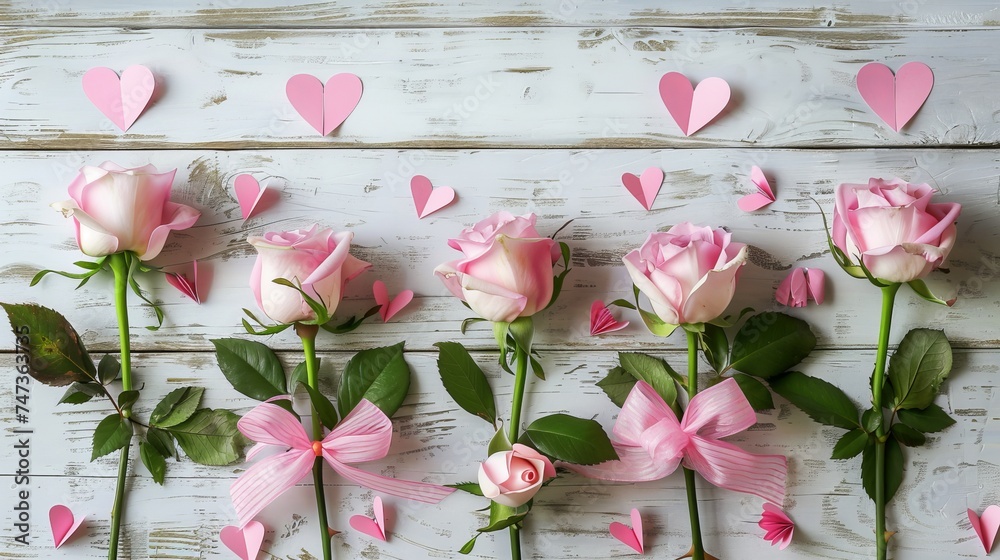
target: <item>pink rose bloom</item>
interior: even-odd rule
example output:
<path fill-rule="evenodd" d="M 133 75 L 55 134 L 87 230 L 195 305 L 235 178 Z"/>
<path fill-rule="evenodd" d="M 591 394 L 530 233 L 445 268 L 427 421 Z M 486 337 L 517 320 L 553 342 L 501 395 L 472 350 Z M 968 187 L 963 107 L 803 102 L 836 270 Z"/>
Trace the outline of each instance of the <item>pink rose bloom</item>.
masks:
<path fill-rule="evenodd" d="M 956 238 L 956 222 L 962 207 L 957 203 L 930 203 L 934 190 L 928 184 L 910 184 L 900 179 L 889 181 L 872 177 L 867 185 L 857 184 L 842 184 L 837 188 L 833 224 L 833 242 L 851 259 L 859 259 L 874 277 L 889 282 L 900 283 L 922 278 L 942 265 L 950 253 Z"/>
<path fill-rule="evenodd" d="M 334 233 L 332 229 L 319 230 L 316 224 L 308 230 L 266 233 L 262 236 L 251 236 L 246 240 L 258 250 L 258 256 L 249 282 L 260 308 L 269 318 L 279 323 L 286 324 L 316 319 L 316 315 L 296 289 L 273 283 L 274 279 L 283 278 L 300 285 L 305 292 L 318 301 L 322 301 L 331 315 L 335 312 L 341 300 L 343 289 L 347 282 L 369 268 L 371 264 L 360 260 L 349 254 L 353 232 Z"/>
<path fill-rule="evenodd" d="M 516 217 L 507 212 L 499 212 L 469 228 L 464 229 L 458 238 L 449 240 L 449 246 L 464 253 L 463 259 L 438 266 L 434 271 L 454 295 L 464 301 L 484 319 L 497 322 L 510 322 L 520 317 L 530 316 L 547 307 L 553 295 L 553 266 L 560 257 L 559 245 L 553 240 L 540 235 L 535 228 L 536 216 L 532 214 Z"/>
<path fill-rule="evenodd" d="M 731 242 L 731 234 L 722 229 L 699 227 L 686 222 L 675 225 L 666 232 L 652 233 L 641 247 L 625 256 L 623 261 L 636 287 L 649 298 L 655 314 L 664 322 L 671 325 L 704 323 L 721 316 L 734 295 L 738 271 L 746 263 L 747 251 L 745 244 Z"/>
<path fill-rule="evenodd" d="M 176 170 L 160 173 L 151 165 L 130 169 L 123 168 L 107 161 L 98 167 L 84 166 L 68 188 L 71 199 L 51 205 L 74 220 L 77 242 L 82 252 L 95 258 L 126 251 L 135 252 L 142 261 L 153 259 L 161 252 L 170 231 L 191 228 L 200 216 L 200 212 L 191 207 L 169 201 L 172 183 Z"/>
<path fill-rule="evenodd" d="M 480 465 L 478 479 L 484 496 L 502 505 L 516 508 L 528 502 L 538 491 L 545 480 L 555 477 L 555 469 L 550 460 L 530 447 L 520 444 L 514 444 L 512 450 L 496 452 Z"/>

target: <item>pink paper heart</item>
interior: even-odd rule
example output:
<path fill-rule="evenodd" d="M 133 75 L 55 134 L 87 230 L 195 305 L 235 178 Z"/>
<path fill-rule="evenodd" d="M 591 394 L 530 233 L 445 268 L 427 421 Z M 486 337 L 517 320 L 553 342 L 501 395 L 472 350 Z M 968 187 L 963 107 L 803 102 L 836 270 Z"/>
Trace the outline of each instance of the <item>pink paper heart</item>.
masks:
<path fill-rule="evenodd" d="M 795 268 L 779 285 L 774 296 L 777 302 L 790 307 L 806 307 L 809 298 L 821 305 L 825 298 L 825 272 L 819 269 Z"/>
<path fill-rule="evenodd" d="M 1000 530 L 1000 506 L 994 505 L 989 505 L 980 517 L 970 508 L 967 513 L 973 529 L 976 533 L 984 547 L 986 554 L 990 553 L 997 535 Z"/>
<path fill-rule="evenodd" d="M 650 210 L 657 195 L 663 183 L 664 175 L 661 169 L 654 167 L 647 168 L 639 177 L 631 173 L 624 173 L 621 178 L 622 183 L 629 193 L 646 209 Z"/>
<path fill-rule="evenodd" d="M 661 98 L 667 109 L 685 136 L 689 136 L 704 127 L 724 110 L 730 99 L 732 93 L 729 85 L 723 78 L 713 77 L 701 81 L 697 87 L 693 87 L 687 77 L 677 72 L 670 72 L 661 77 L 659 84 L 659 91 Z"/>
<path fill-rule="evenodd" d="M 739 199 L 738 204 L 739 208 L 746 212 L 752 212 L 760 209 L 772 203 L 776 200 L 774 193 L 762 171 L 759 167 L 753 166 L 751 172 L 751 180 L 757 188 L 757 192 L 745 196 Z"/>
<path fill-rule="evenodd" d="M 241 211 L 242 219 L 245 221 L 251 217 L 258 209 L 267 192 L 268 185 L 261 187 L 258 181 L 251 174 L 239 174 L 234 181 L 234 189 Z M 259 209 L 263 209 L 262 205 Z"/>
<path fill-rule="evenodd" d="M 264 526 L 258 521 L 250 521 L 242 529 L 236 526 L 227 526 L 222 529 L 220 533 L 220 539 L 222 543 L 242 560 L 255 560 L 259 555 L 263 542 L 265 530 Z"/>
<path fill-rule="evenodd" d="M 382 501 L 377 495 L 374 499 L 373 506 L 374 519 L 363 515 L 354 515 L 348 520 L 351 527 L 358 531 L 378 540 L 383 541 L 387 540 L 385 528 L 385 518 Z"/>
<path fill-rule="evenodd" d="M 412 301 L 414 294 L 412 290 L 405 290 L 399 293 L 395 299 L 390 300 L 386 285 L 380 280 L 376 280 L 373 285 L 374 298 L 376 302 L 380 307 L 379 312 L 383 322 L 387 322 L 393 318 L 396 314 L 404 308 Z"/>
<path fill-rule="evenodd" d="M 49 516 L 50 526 L 53 538 L 54 547 L 59 548 L 72 536 L 85 520 L 86 516 L 82 516 L 76 520 L 71 510 L 66 506 L 57 504 L 51 507 L 49 511 Z"/>
<path fill-rule="evenodd" d="M 286 84 L 286 95 L 292 105 L 304 120 L 325 137 L 340 126 L 354 110 L 360 101 L 364 88 L 358 75 L 343 73 L 332 76 L 324 85 L 317 77 L 307 74 L 299 74 L 290 78 Z"/>
<path fill-rule="evenodd" d="M 181 273 L 170 272 L 166 273 L 166 281 L 185 295 L 199 304 L 202 303 L 199 290 L 198 281 L 198 264 L 196 259 L 192 263 L 192 273 L 191 278 Z"/>
<path fill-rule="evenodd" d="M 609 525 L 609 529 L 612 536 L 624 544 L 641 554 L 644 554 L 644 546 L 643 529 L 641 516 L 638 510 L 634 508 L 631 511 L 631 517 L 632 527 L 618 522 L 613 522 Z"/>
<path fill-rule="evenodd" d="M 92 68 L 85 73 L 82 80 L 83 89 L 89 100 L 122 131 L 127 131 L 146 108 L 153 95 L 155 87 L 155 78 L 149 69 L 139 64 L 126 68 L 121 74 L 121 78 L 113 69 L 101 67 Z"/>
<path fill-rule="evenodd" d="M 628 321 L 618 322 L 603 301 L 598 300 L 593 302 L 590 312 L 590 335 L 594 336 L 623 329 L 629 325 Z"/>
<path fill-rule="evenodd" d="M 904 63 L 894 76 L 892 70 L 883 64 L 872 62 L 861 68 L 857 76 L 857 87 L 862 97 L 872 110 L 896 132 L 900 131 L 914 116 L 929 96 L 934 82 L 932 70 L 926 64 L 919 62 Z"/>
<path fill-rule="evenodd" d="M 431 182 L 427 177 L 420 175 L 414 175 L 411 180 L 411 194 L 414 201 L 417 212 L 418 218 L 423 218 L 451 204 L 456 199 L 456 192 L 450 187 L 444 186 L 436 188 L 433 187 Z"/>

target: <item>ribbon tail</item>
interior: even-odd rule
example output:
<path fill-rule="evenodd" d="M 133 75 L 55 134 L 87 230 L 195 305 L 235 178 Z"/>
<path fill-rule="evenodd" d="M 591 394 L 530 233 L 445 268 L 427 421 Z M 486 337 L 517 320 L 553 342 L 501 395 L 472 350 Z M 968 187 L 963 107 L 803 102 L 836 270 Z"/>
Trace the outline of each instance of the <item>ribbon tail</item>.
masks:
<path fill-rule="evenodd" d="M 722 441 L 693 436 L 684 460 L 686 466 L 696 471 L 711 484 L 722 488 L 754 495 L 772 503 L 780 504 L 784 502 L 787 474 L 787 461 L 784 455 L 759 455 L 748 452 L 732 444 Z"/>
<path fill-rule="evenodd" d="M 310 471 L 316 456 L 310 451 L 293 450 L 258 461 L 248 469 L 231 485 L 230 493 L 241 527 L 248 523 L 268 505 L 303 478 Z"/>
<path fill-rule="evenodd" d="M 367 472 L 332 459 L 326 455 L 326 460 L 335 471 L 346 479 L 377 492 L 424 503 L 438 503 L 456 490 L 454 489 L 421 482 L 401 480 Z"/>
<path fill-rule="evenodd" d="M 620 482 L 639 482 L 659 480 L 673 473 L 680 464 L 680 458 L 664 461 L 655 461 L 642 447 L 614 444 L 615 450 L 619 456 L 619 460 L 608 461 L 595 465 L 581 465 L 562 463 L 560 465 L 588 478 Z"/>

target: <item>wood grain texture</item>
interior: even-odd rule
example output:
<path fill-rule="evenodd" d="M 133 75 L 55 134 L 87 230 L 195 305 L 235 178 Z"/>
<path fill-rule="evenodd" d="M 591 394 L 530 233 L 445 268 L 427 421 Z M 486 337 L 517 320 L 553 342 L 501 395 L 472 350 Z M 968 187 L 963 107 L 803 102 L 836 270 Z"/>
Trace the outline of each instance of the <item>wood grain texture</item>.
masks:
<path fill-rule="evenodd" d="M 0 22 L 10 25 L 33 26 L 96 26 L 119 25 L 132 28 L 161 27 L 203 28 L 314 27 L 320 28 L 514 26 L 581 26 L 626 25 L 711 27 L 777 26 L 790 27 L 865 27 L 878 26 L 963 28 L 996 25 L 1000 11 L 990 0 L 963 0 L 944 2 L 909 0 L 889 2 L 866 2 L 862 0 L 841 0 L 833 2 L 793 2 L 789 0 L 712 0 L 691 4 L 681 1 L 659 2 L 640 2 L 632 0 L 529 0 L 506 4 L 476 0 L 457 2 L 416 2 L 405 0 L 378 2 L 367 0 L 285 3 L 268 0 L 190 0 L 166 4 L 149 0 L 136 1 L 114 0 L 97 3 L 74 3 L 67 0 L 6 0 L 0 3 Z"/>
<path fill-rule="evenodd" d="M 105 312 L 110 298 L 110 277 L 99 277 L 71 296 L 53 302 L 53 293 L 69 294 L 76 281 L 50 276 L 33 289 L 27 283 L 40 268 L 70 269 L 82 256 L 73 240 L 72 224 L 47 206 L 66 197 L 65 188 L 80 165 L 112 160 L 127 167 L 151 163 L 162 169 L 178 168 L 173 199 L 199 208 L 203 215 L 194 229 L 172 234 L 163 255 L 153 262 L 172 270 L 198 258 L 206 287 L 206 302 L 199 307 L 152 274 L 141 281 L 164 306 L 168 319 L 161 331 L 133 330 L 136 349 L 208 350 L 210 338 L 240 334 L 241 308 L 256 308 L 247 283 L 255 253 L 244 240 L 249 233 L 307 227 L 315 222 L 355 232 L 356 254 L 376 266 L 350 285 L 339 315 L 358 314 L 373 305 L 370 286 L 375 279 L 385 279 L 392 294 L 408 287 L 418 294 L 414 303 L 389 325 L 374 320 L 336 342 L 353 349 L 405 339 L 412 350 L 431 350 L 434 341 L 459 337 L 460 322 L 470 314 L 431 273 L 436 265 L 458 257 L 444 242 L 463 228 L 497 210 L 539 214 L 541 232 L 553 233 L 568 220 L 574 220 L 560 235 L 574 250 L 574 267 L 558 305 L 540 316 L 537 343 L 542 347 L 601 348 L 673 348 L 683 346 L 682 336 L 664 340 L 649 335 L 630 311 L 623 314 L 635 323 L 624 331 L 596 339 L 588 335 L 590 302 L 631 297 L 631 283 L 619 259 L 644 241 L 648 233 L 684 220 L 729 227 L 736 239 L 754 246 L 731 309 L 778 309 L 772 292 L 794 265 L 827 270 L 830 299 L 826 305 L 790 311 L 811 321 L 823 346 L 873 345 L 877 335 L 878 290 L 841 272 L 830 257 L 816 201 L 830 214 L 833 188 L 840 182 L 867 182 L 868 176 L 902 177 L 936 186 L 946 199 L 965 204 L 950 273 L 933 276 L 943 291 L 958 290 L 961 299 L 953 309 L 929 304 L 906 290 L 900 293 L 895 332 L 921 325 L 943 325 L 958 346 L 995 347 L 997 334 L 981 326 L 997 320 L 1000 228 L 999 159 L 988 152 L 945 150 L 788 151 L 784 150 L 680 150 L 337 151 L 199 152 L 185 151 L 6 153 L 0 188 L 5 206 L 0 238 L 7 240 L 0 256 L 0 288 L 6 301 L 49 301 L 81 328 L 86 342 L 101 350 L 117 348 L 114 314 Z M 279 200 L 244 225 L 231 188 L 235 175 L 246 172 L 273 184 Z M 409 191 L 409 177 L 417 172 L 458 191 L 458 203 L 423 220 L 417 219 Z M 619 184 L 622 172 L 638 173 L 650 166 L 660 166 L 667 175 L 652 212 L 646 212 Z M 772 180 L 779 200 L 765 210 L 748 215 L 737 208 L 736 199 L 753 188 L 747 176 L 753 164 L 760 165 Z M 491 330 L 473 327 L 462 339 L 474 349 L 494 348 Z M 152 323 L 151 312 L 136 303 L 132 322 L 138 326 Z M 277 336 L 270 343 L 290 349 L 295 337 Z"/>
<path fill-rule="evenodd" d="M 162 30 L 34 28 L 0 30 L 0 149 L 196 148 L 527 147 L 736 147 L 995 146 L 1000 142 L 1000 100 L 993 87 L 1000 75 L 1000 61 L 993 54 L 1000 28 L 958 31 L 889 29 L 864 30 L 595 28 L 389 29 L 361 30 Z M 867 108 L 854 86 L 856 72 L 871 59 L 897 66 L 908 60 L 922 60 L 933 68 L 937 83 L 926 106 L 900 135 L 892 131 Z M 126 134 L 121 133 L 88 102 L 78 85 L 87 68 L 105 65 L 119 70 L 137 62 L 149 66 L 160 80 L 158 99 Z M 341 71 L 359 74 L 366 90 L 358 108 L 332 136 L 320 137 L 294 111 L 284 96 L 285 81 L 296 73 L 311 73 L 326 78 Z M 696 81 L 715 75 L 728 79 L 735 93 L 725 114 L 692 137 L 684 137 L 666 112 L 656 89 L 661 74 L 680 70 Z"/>
<path fill-rule="evenodd" d="M 931 440 L 929 446 L 906 451 L 906 481 L 890 511 L 889 529 L 900 531 L 895 557 L 910 560 L 939 560 L 946 549 L 950 557 L 976 557 L 980 550 L 964 516 L 965 509 L 996 502 L 998 440 L 996 407 L 998 351 L 959 351 L 955 357 L 955 372 L 938 401 L 959 423 Z M 55 407 L 62 390 L 36 385 L 32 386 L 32 477 L 33 547 L 6 547 L 5 558 L 63 557 L 100 558 L 107 545 L 107 520 L 115 463 L 112 457 L 86 463 L 91 430 L 107 411 L 98 403 Z M 790 485 L 786 508 L 797 524 L 795 545 L 783 554 L 787 557 L 849 560 L 874 555 L 870 540 L 872 505 L 857 482 L 860 460 L 829 461 L 828 452 L 842 430 L 820 427 L 778 397 L 777 409 L 759 415 L 759 424 L 731 440 L 757 453 L 784 453 L 790 456 Z M 526 557 L 594 559 L 625 556 L 628 551 L 606 533 L 609 521 L 625 521 L 632 506 L 644 512 L 650 558 L 676 557 L 687 549 L 687 519 L 682 477 L 675 475 L 657 482 L 610 485 L 570 475 L 562 477 L 539 494 L 525 537 Z M 223 526 L 234 522 L 227 486 L 243 467 L 205 468 L 185 461 L 170 463 L 165 487 L 156 487 L 140 464 L 131 477 L 126 546 L 132 558 L 230 558 L 215 537 Z M 457 409 L 438 383 L 434 353 L 408 353 L 407 359 L 414 371 L 414 388 L 395 419 L 396 436 L 388 458 L 365 466 L 379 473 L 443 483 L 472 479 L 491 433 L 490 425 Z M 333 526 L 346 532 L 334 538 L 338 558 L 399 559 L 449 558 L 483 521 L 472 513 L 484 500 L 458 494 L 433 507 L 388 498 L 393 530 L 389 543 L 375 543 L 346 527 L 349 516 L 370 509 L 371 492 L 338 482 L 332 473 L 328 493 Z M 586 355 L 575 352 L 545 352 L 542 359 L 550 375 L 546 381 L 533 380 L 525 420 L 556 411 L 594 417 L 610 428 L 617 410 L 594 384 L 617 359 L 613 352 L 601 351 Z M 209 353 L 157 353 L 138 356 L 136 374 L 146 385 L 137 409 L 143 418 L 160 396 L 179 386 L 196 383 L 207 386 L 205 405 L 245 409 L 253 403 L 228 388 Z M 760 512 L 759 499 L 706 487 L 701 490 L 704 528 L 710 551 L 722 558 L 763 558 L 773 554 L 755 524 Z M 312 489 L 306 483 L 292 490 L 260 516 L 268 531 L 265 549 L 276 558 L 313 558 L 318 552 Z M 872 351 L 819 351 L 802 366 L 805 372 L 825 378 L 845 389 L 859 404 L 865 401 L 863 372 L 870 367 Z M 57 501 L 91 517 L 77 538 L 57 553 L 50 552 L 40 513 Z M 511 377 L 497 371 L 492 353 L 476 355 L 491 379 L 501 409 L 508 407 Z M 14 444 L 12 409 L 12 389 L 0 386 L 0 424 L 7 448 Z M 471 559 L 505 557 L 506 537 L 483 537 Z M 324 354 L 321 374 L 327 394 L 348 356 L 343 354 Z M 0 477 L 10 479 L 15 458 L 5 452 L 0 460 Z M 13 358 L 0 355 L 0 370 L 13 370 Z M 675 365 L 683 362 L 682 352 L 664 355 Z M 0 518 L 9 527 L 11 509 L 3 507 Z M 288 365 L 298 362 L 297 354 L 285 354 Z"/>

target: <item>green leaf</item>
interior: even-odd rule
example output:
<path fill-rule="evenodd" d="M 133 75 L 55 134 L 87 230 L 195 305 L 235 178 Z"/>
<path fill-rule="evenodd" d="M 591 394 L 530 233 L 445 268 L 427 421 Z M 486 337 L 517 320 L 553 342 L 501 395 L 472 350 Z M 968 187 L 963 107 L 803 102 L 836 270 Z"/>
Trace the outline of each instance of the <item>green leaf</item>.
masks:
<path fill-rule="evenodd" d="M 177 442 L 187 455 L 196 463 L 213 466 L 222 466 L 231 464 L 240 458 L 244 440 L 237 428 L 238 415 L 228 410 L 206 409 L 198 409 L 189 419 L 177 425 L 167 428 L 168 432 L 176 438 Z"/>
<path fill-rule="evenodd" d="M 471 326 L 478 323 L 488 321 L 482 318 L 476 317 L 471 317 L 463 320 L 461 324 L 460 332 L 464 335 Z"/>
<path fill-rule="evenodd" d="M 307 384 L 303 384 L 309 394 L 312 405 L 321 422 L 327 429 L 332 430 L 337 424 L 339 420 L 336 409 L 327 397 L 321 394 L 318 390 Z"/>
<path fill-rule="evenodd" d="M 819 378 L 811 377 L 800 372 L 791 372 L 769 380 L 772 389 L 819 423 L 851 430 L 860 427 L 858 421 L 859 413 L 855 405 L 845 393 L 835 386 Z"/>
<path fill-rule="evenodd" d="M 12 304 L 0 303 L 7 313 L 10 324 L 19 339 L 27 336 L 28 374 L 41 383 L 52 386 L 65 386 L 77 382 L 95 381 L 97 372 L 93 362 L 76 331 L 62 315 L 52 309 L 32 304 Z M 22 334 L 24 328 L 27 328 L 27 334 Z"/>
<path fill-rule="evenodd" d="M 770 391 L 758 380 L 748 375 L 737 373 L 731 377 L 737 382 L 746 398 L 755 411 L 772 410 L 774 406 Z"/>
<path fill-rule="evenodd" d="M 287 382 L 287 394 L 291 394 L 295 392 L 298 384 L 306 385 L 308 382 L 308 372 L 306 362 L 304 361 L 298 364 L 294 369 Z M 318 371 L 321 358 L 317 358 L 317 369 Z"/>
<path fill-rule="evenodd" d="M 275 284 L 296 290 L 304 302 L 308 305 L 315 315 L 315 319 L 308 321 L 303 321 L 303 323 L 312 324 L 323 325 L 330 321 L 329 311 L 325 302 L 316 299 L 302 289 L 301 286 L 285 278 L 276 278 L 271 281 Z"/>
<path fill-rule="evenodd" d="M 923 433 L 903 423 L 897 423 L 892 426 L 891 431 L 893 436 L 899 443 L 908 447 L 916 447 L 924 445 L 926 438 Z"/>
<path fill-rule="evenodd" d="M 150 425 L 163 428 L 175 426 L 187 420 L 194 414 L 202 399 L 204 389 L 200 387 L 183 387 L 174 390 L 167 394 L 156 406 L 150 416 Z"/>
<path fill-rule="evenodd" d="M 673 377 L 677 375 L 665 361 L 642 353 L 619 352 L 619 360 L 623 369 L 637 379 L 645 381 L 662 397 L 669 407 L 676 401 L 677 392 Z"/>
<path fill-rule="evenodd" d="M 893 409 L 923 409 L 932 404 L 941 384 L 947 377 L 952 367 L 952 349 L 943 331 L 928 329 L 913 329 L 905 335 L 889 362 L 888 375 L 893 393 L 892 405 Z"/>
<path fill-rule="evenodd" d="M 862 413 L 862 425 L 867 432 L 874 433 L 882 426 L 884 419 L 882 412 L 880 410 L 868 409 Z"/>
<path fill-rule="evenodd" d="M 211 340 L 215 347 L 220 368 L 225 376 L 237 391 L 258 401 L 264 401 L 275 396 L 284 394 L 286 382 L 283 370 L 277 355 L 265 345 L 259 342 L 229 338 Z"/>
<path fill-rule="evenodd" d="M 491 502 L 490 507 L 490 523 L 485 527 L 477 529 L 480 533 L 493 532 L 501 530 L 518 523 L 524 519 L 530 510 L 530 502 L 522 506 L 515 508 L 499 504 L 495 502 Z"/>
<path fill-rule="evenodd" d="M 439 375 L 446 390 L 449 394 L 462 409 L 495 425 L 497 415 L 494 395 L 485 374 L 462 344 L 454 342 L 440 342 L 433 345 L 439 349 L 438 364 Z"/>
<path fill-rule="evenodd" d="M 835 445 L 831 457 L 833 459 L 847 459 L 855 457 L 863 451 L 869 440 L 869 434 L 862 429 L 858 428 L 849 431 L 842 436 Z"/>
<path fill-rule="evenodd" d="M 620 408 L 623 406 L 625 401 L 637 382 L 637 379 L 621 367 L 616 367 L 611 369 L 606 377 L 596 383 L 605 393 L 614 404 Z"/>
<path fill-rule="evenodd" d="M 636 306 L 632 303 L 625 299 L 618 299 L 606 305 L 611 306 L 616 306 L 632 310 L 636 310 Z"/>
<path fill-rule="evenodd" d="M 411 372 L 403 354 L 404 342 L 391 346 L 364 350 L 355 355 L 348 363 L 341 378 L 338 394 L 338 405 L 341 417 L 345 417 L 355 408 L 362 398 L 367 399 L 381 409 L 390 418 L 402 404 L 409 389 Z"/>
<path fill-rule="evenodd" d="M 531 317 L 520 317 L 509 323 L 508 332 L 514 340 L 518 347 L 526 353 L 530 355 L 531 351 L 531 347 L 534 331 L 533 322 Z"/>
<path fill-rule="evenodd" d="M 465 555 L 470 554 L 474 548 L 478 538 L 479 534 L 473 537 L 468 541 L 459 549 L 458 553 Z"/>
<path fill-rule="evenodd" d="M 948 415 L 941 407 L 935 404 L 931 404 L 926 408 L 922 410 L 914 409 L 904 409 L 898 411 L 898 417 L 901 422 L 914 429 L 926 433 L 933 433 L 941 431 L 955 424 L 955 420 Z"/>
<path fill-rule="evenodd" d="M 120 373 L 121 366 L 117 359 L 113 356 L 109 354 L 103 356 L 98 365 L 98 377 L 101 384 L 107 385 L 117 379 Z"/>
<path fill-rule="evenodd" d="M 344 322 L 338 325 L 331 325 L 333 319 L 324 324 L 320 325 L 323 329 L 334 334 L 345 334 L 354 331 L 363 324 L 365 320 L 378 313 L 381 307 L 376 305 L 366 311 L 364 315 L 360 316 L 353 316 Z"/>
<path fill-rule="evenodd" d="M 165 478 L 166 466 L 166 462 L 163 456 L 152 446 L 145 442 L 139 442 L 139 448 L 140 458 L 152 476 L 153 480 L 158 484 L 163 485 Z"/>
<path fill-rule="evenodd" d="M 706 359 L 716 372 L 720 374 L 725 371 L 729 364 L 729 341 L 726 333 L 724 329 L 718 326 L 710 324 L 705 324 L 705 328 L 699 337 L 701 347 Z"/>
<path fill-rule="evenodd" d="M 58 404 L 82 404 L 90 401 L 95 396 L 104 394 L 102 387 L 95 383 L 75 382 L 70 385 Z"/>
<path fill-rule="evenodd" d="M 766 312 L 749 317 L 734 337 L 731 356 L 731 368 L 757 377 L 768 378 L 785 372 L 800 362 L 812 351 L 816 344 L 816 338 L 808 324 L 802 320 L 782 313 Z"/>
<path fill-rule="evenodd" d="M 537 450 L 558 460 L 581 465 L 592 465 L 619 458 L 601 424 L 594 420 L 578 418 L 564 414 L 554 414 L 537 419 L 526 427 L 525 432 Z"/>
<path fill-rule="evenodd" d="M 537 352 L 533 352 L 530 354 L 528 354 L 529 359 L 529 363 L 532 373 L 538 378 L 544 381 L 545 379 L 545 373 L 543 368 L 540 363 L 536 358 Z"/>
<path fill-rule="evenodd" d="M 93 438 L 93 449 L 91 461 L 123 448 L 128 445 L 133 434 L 131 424 L 116 412 L 103 419 L 96 428 Z"/>
<path fill-rule="evenodd" d="M 501 426 L 496 432 L 489 442 L 487 452 L 488 456 L 498 452 L 512 450 L 512 443 L 509 439 L 505 429 Z"/>
<path fill-rule="evenodd" d="M 924 299 L 930 302 L 951 307 L 955 302 L 954 298 L 949 301 L 943 300 L 936 296 L 930 289 L 923 280 L 917 279 L 908 282 L 908 284 L 914 292 Z"/>
<path fill-rule="evenodd" d="M 146 433 L 146 442 L 161 455 L 165 458 L 176 456 L 176 451 L 173 439 L 166 431 L 156 428 L 150 427 Z"/>
<path fill-rule="evenodd" d="M 118 397 L 118 406 L 123 410 L 129 410 L 139 398 L 140 394 L 137 390 L 122 391 Z"/>
<path fill-rule="evenodd" d="M 449 484 L 444 486 L 449 487 L 471 494 L 479 496 L 483 496 L 481 488 L 479 484 L 475 482 L 461 482 L 463 483 Z"/>
<path fill-rule="evenodd" d="M 885 503 L 891 501 L 903 480 L 903 466 L 904 460 L 901 448 L 896 440 L 890 437 L 885 443 Z M 875 477 L 876 471 L 875 467 L 876 445 L 872 437 L 865 446 L 863 453 L 862 466 L 862 478 L 863 486 L 870 499 L 875 500 Z"/>

